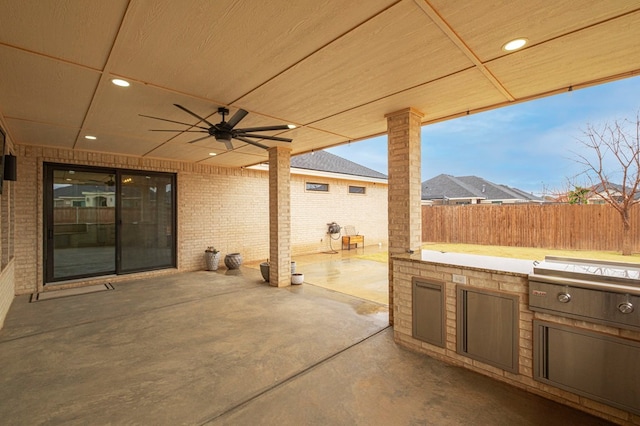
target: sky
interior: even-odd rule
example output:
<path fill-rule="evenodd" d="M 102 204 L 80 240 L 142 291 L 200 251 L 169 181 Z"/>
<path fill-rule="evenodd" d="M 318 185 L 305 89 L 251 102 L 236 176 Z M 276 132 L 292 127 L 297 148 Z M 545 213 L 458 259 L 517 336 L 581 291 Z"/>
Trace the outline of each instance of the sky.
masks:
<path fill-rule="evenodd" d="M 585 168 L 577 162 L 578 154 L 591 156 L 579 140 L 585 140 L 584 133 L 588 126 L 598 127 L 626 119 L 635 121 L 637 114 L 640 110 L 640 76 L 626 79 L 463 117 L 422 127 L 421 135 L 422 153 L 421 173 L 423 181 L 444 173 L 455 176 L 478 176 L 494 183 L 514 187 L 539 196 L 561 193 L 570 188 L 568 181 Z M 387 175 L 387 136 L 381 136 L 332 148 L 327 151 Z"/>

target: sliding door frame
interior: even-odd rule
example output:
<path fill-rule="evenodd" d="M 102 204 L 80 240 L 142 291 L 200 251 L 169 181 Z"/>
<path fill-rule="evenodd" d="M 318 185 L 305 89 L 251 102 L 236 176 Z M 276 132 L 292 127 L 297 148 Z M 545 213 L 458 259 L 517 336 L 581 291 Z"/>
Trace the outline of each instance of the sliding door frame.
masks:
<path fill-rule="evenodd" d="M 177 268 L 177 175 L 173 173 L 144 171 L 132 169 L 125 169 L 105 167 L 99 167 L 62 163 L 44 163 L 43 168 L 43 227 L 42 231 L 43 249 L 43 286 L 62 283 L 71 280 L 112 275 L 112 273 L 94 273 L 58 278 L 54 278 L 54 260 L 53 256 L 54 244 L 54 170 L 71 169 L 81 172 L 110 174 L 114 176 L 116 192 L 115 205 L 115 269 L 113 273 L 120 275 L 153 270 Z M 146 268 L 123 271 L 121 267 L 122 259 L 122 204 L 121 200 L 122 188 L 122 175 L 158 176 L 169 177 L 171 182 L 171 213 L 172 217 L 170 224 L 171 242 L 170 246 L 171 254 L 170 264 Z"/>

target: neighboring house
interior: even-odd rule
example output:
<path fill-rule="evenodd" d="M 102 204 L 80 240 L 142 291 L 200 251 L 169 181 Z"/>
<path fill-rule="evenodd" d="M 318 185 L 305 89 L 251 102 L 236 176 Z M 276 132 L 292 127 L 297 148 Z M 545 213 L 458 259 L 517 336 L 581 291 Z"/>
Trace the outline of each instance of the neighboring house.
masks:
<path fill-rule="evenodd" d="M 587 188 L 588 192 L 585 196 L 586 198 L 586 204 L 606 204 L 606 199 L 611 198 L 617 202 L 623 202 L 623 186 L 618 184 L 608 182 L 606 186 L 610 189 L 608 195 L 602 183 L 597 184 L 589 188 Z M 556 202 L 569 203 L 569 193 L 564 193 L 555 198 L 554 201 Z M 634 197 L 635 201 L 640 203 L 640 193 L 636 193 Z M 627 195 L 631 192 L 631 188 L 627 187 L 625 191 Z"/>
<path fill-rule="evenodd" d="M 54 204 L 56 208 L 67 207 L 115 207 L 115 193 L 112 187 L 108 187 L 104 185 L 67 185 L 58 187 L 54 189 Z"/>
<path fill-rule="evenodd" d="M 314 152 L 291 157 L 291 246 L 294 254 L 340 249 L 341 243 L 338 235 L 328 235 L 327 230 L 327 223 L 337 222 L 342 228 L 342 235 L 346 233 L 345 226 L 353 227 L 358 234 L 365 235 L 365 245 L 386 243 L 388 236 L 387 207 L 388 179 L 386 175 L 325 151 Z M 258 170 L 268 170 L 268 164 L 261 164 L 250 168 Z"/>
<path fill-rule="evenodd" d="M 587 196 L 587 204 L 606 204 L 606 199 L 611 198 L 615 201 L 619 202 L 623 201 L 623 191 L 627 194 L 631 193 L 631 188 L 627 187 L 625 192 L 622 185 L 615 184 L 610 182 L 606 184 L 609 189 L 609 194 L 605 191 L 604 187 L 601 183 L 593 186 L 590 188 L 590 192 Z M 636 202 L 640 201 L 640 193 L 636 193 L 634 197 Z"/>
<path fill-rule="evenodd" d="M 542 203 L 543 199 L 516 188 L 512 188 L 505 185 L 496 184 L 479 177 L 471 176 L 455 177 L 444 173 L 422 183 L 422 205 L 447 205 L 470 204 L 504 204 L 527 203 Z"/>

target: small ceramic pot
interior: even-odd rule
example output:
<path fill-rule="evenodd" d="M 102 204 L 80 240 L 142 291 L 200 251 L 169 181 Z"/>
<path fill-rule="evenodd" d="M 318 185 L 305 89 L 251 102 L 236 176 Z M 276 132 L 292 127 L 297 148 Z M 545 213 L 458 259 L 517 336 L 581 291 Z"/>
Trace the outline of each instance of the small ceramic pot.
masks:
<path fill-rule="evenodd" d="M 205 252 L 205 258 L 207 266 L 207 270 L 212 271 L 216 271 L 218 268 L 219 262 L 221 257 L 221 253 L 219 252 L 213 253 L 215 252 Z"/>
<path fill-rule="evenodd" d="M 242 263 L 242 257 L 240 253 L 230 253 L 225 256 L 224 262 L 228 269 L 238 269 Z"/>
<path fill-rule="evenodd" d="M 269 282 L 269 279 L 270 267 L 268 262 L 263 262 L 260 264 L 260 268 L 261 274 L 265 282 Z"/>
<path fill-rule="evenodd" d="M 304 281 L 304 274 L 300 273 L 293 273 L 291 277 L 291 284 L 295 285 L 299 285 L 303 283 Z"/>

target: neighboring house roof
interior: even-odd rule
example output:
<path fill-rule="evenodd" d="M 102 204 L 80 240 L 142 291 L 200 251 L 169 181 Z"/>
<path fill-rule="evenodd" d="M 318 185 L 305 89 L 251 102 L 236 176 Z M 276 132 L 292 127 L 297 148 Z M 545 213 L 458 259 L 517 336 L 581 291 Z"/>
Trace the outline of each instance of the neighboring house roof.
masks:
<path fill-rule="evenodd" d="M 478 194 L 473 187 L 469 186 L 460 180 L 452 176 L 444 174 L 442 174 L 421 183 L 422 200 L 441 199 L 474 198 L 485 198 L 482 194 Z"/>
<path fill-rule="evenodd" d="M 422 183 L 422 200 L 447 199 L 468 199 L 491 200 L 507 200 L 542 201 L 541 198 L 525 192 L 516 188 L 511 188 L 505 185 L 497 184 L 476 176 L 471 176 L 455 177 L 444 173 Z"/>
<path fill-rule="evenodd" d="M 108 193 L 112 194 L 115 193 L 115 186 L 108 186 L 103 184 L 101 185 L 65 185 L 54 188 L 54 198 L 84 198 L 84 193 Z M 136 186 L 128 186 L 123 192 L 123 196 L 130 197 L 139 197 L 141 193 L 141 188 Z"/>
<path fill-rule="evenodd" d="M 83 197 L 85 193 L 108 192 L 114 192 L 115 187 L 108 187 L 104 185 L 67 185 L 53 189 L 55 197 Z"/>
<path fill-rule="evenodd" d="M 606 185 L 610 190 L 613 196 L 620 196 L 625 189 L 627 194 L 631 194 L 632 188 L 628 187 L 624 188 L 622 185 L 617 184 L 610 182 L 606 182 Z M 596 197 L 600 194 L 606 198 L 605 185 L 601 182 L 589 188 L 591 192 L 588 196 L 589 198 Z M 640 200 L 640 191 L 634 195 L 634 200 Z"/>
<path fill-rule="evenodd" d="M 336 155 L 321 150 L 310 153 L 299 155 L 291 158 L 291 167 L 294 168 L 342 174 L 381 179 L 388 179 L 387 175 L 376 171 Z"/>

